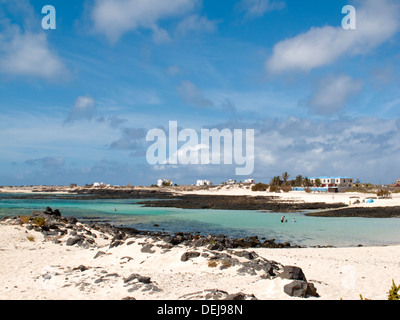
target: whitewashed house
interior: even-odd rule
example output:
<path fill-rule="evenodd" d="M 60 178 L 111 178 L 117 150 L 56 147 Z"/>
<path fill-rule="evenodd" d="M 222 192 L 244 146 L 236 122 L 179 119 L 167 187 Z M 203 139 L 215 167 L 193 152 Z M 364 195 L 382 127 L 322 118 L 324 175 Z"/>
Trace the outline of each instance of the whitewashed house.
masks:
<path fill-rule="evenodd" d="M 168 186 L 172 186 L 173 184 L 171 180 L 167 179 L 159 179 L 157 182 L 157 186 L 159 187 Z"/>
<path fill-rule="evenodd" d="M 213 185 L 212 181 L 206 180 L 197 180 L 196 185 L 197 186 L 211 186 Z"/>
<path fill-rule="evenodd" d="M 318 179 L 320 183 L 320 187 L 333 188 L 338 188 L 339 190 L 343 189 L 347 189 L 353 187 L 353 178 L 349 177 L 331 177 L 324 176 L 320 177 L 314 177 L 310 178 L 310 180 L 314 185 Z"/>
<path fill-rule="evenodd" d="M 236 184 L 236 180 L 232 179 L 230 179 L 223 184 L 227 185 L 231 185 Z"/>
<path fill-rule="evenodd" d="M 246 179 L 244 182 L 244 184 L 254 184 L 255 182 L 255 180 L 253 179 Z"/>
<path fill-rule="evenodd" d="M 100 182 L 95 182 L 91 185 L 94 187 L 102 187 L 111 186 L 108 184 L 106 184 L 103 182 L 98 183 Z"/>

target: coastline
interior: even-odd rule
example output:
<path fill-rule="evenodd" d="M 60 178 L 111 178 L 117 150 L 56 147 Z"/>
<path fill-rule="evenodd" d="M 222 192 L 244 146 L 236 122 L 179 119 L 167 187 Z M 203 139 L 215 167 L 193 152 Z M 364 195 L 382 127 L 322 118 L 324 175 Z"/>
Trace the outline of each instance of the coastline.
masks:
<path fill-rule="evenodd" d="M 315 289 L 318 296 L 305 295 L 307 300 L 359 300 L 359 295 L 376 300 L 385 300 L 392 281 L 400 282 L 400 246 L 339 248 L 287 248 L 283 249 L 255 248 L 218 249 L 209 245 L 196 245 L 195 240 L 174 244 L 154 235 L 145 235 L 113 227 L 82 222 L 50 215 L 48 228 L 32 227 L 32 221 L 21 224 L 20 218 L 4 219 L 0 222 L 0 259 L 3 263 L 0 269 L 0 298 L 7 300 L 11 299 L 114 300 L 126 299 L 149 300 L 193 300 L 217 299 L 301 300 L 305 297 L 292 297 L 285 293 L 285 287 L 296 281 Z M 285 269 L 295 266 L 297 277 L 304 280 L 288 279 L 285 275 Z"/>
<path fill-rule="evenodd" d="M 150 207 L 168 207 L 192 209 L 250 210 L 271 211 L 279 212 L 314 211 L 306 214 L 311 216 L 326 217 L 352 217 L 375 218 L 400 218 L 400 193 L 393 194 L 391 199 L 378 199 L 374 193 L 364 193 L 348 192 L 332 194 L 328 193 L 307 193 L 303 191 L 292 191 L 287 193 L 253 192 L 249 186 L 243 186 L 213 187 L 209 188 L 189 186 L 183 187 L 169 187 L 164 188 L 135 186 L 130 187 L 95 188 L 56 186 L 35 186 L 31 187 L 0 187 L 0 194 L 10 193 L 17 194 L 21 197 L 33 197 L 37 199 L 44 198 L 48 195 L 60 194 L 60 200 L 64 196 L 70 199 L 74 197 L 90 200 L 95 199 L 137 199 L 142 200 L 140 204 Z M 364 202 L 371 197 L 374 203 Z M 355 205 L 356 200 L 361 202 Z"/>

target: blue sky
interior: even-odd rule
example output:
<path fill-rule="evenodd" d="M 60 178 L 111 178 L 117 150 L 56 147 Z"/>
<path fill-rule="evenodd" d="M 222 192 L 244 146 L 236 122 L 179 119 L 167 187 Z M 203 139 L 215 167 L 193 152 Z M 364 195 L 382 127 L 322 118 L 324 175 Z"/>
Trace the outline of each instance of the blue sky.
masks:
<path fill-rule="evenodd" d="M 269 182 L 270 178 L 287 171 L 293 176 L 300 174 L 306 176 L 333 175 L 350 176 L 374 183 L 391 183 L 399 178 L 400 138 L 399 48 L 400 14 L 399 4 L 397 0 L 326 1 L 270 0 L 89 0 L 83 1 L 0 0 L 0 150 L 0 185 L 92 183 L 98 181 L 116 184 L 151 185 L 159 178 L 169 178 L 179 184 L 192 184 L 198 179 L 210 179 L 217 183 L 232 178 L 243 180 L 249 177 L 234 177 L 234 165 L 148 165 L 145 155 L 149 144 L 145 139 L 147 131 L 153 128 L 168 128 L 168 121 L 177 121 L 181 128 L 255 129 L 255 169 L 252 177 L 259 181 Z M 342 9 L 346 4 L 354 5 L 357 13 L 357 30 L 344 30 L 341 26 L 343 16 Z M 56 8 L 56 30 L 42 30 L 42 7 L 49 4 Z"/>

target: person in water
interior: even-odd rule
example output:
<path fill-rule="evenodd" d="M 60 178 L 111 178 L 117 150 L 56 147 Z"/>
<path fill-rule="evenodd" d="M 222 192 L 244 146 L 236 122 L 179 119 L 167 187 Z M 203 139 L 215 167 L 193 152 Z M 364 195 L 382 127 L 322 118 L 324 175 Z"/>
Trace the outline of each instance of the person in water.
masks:
<path fill-rule="evenodd" d="M 294 217 L 293 219 L 293 223 L 296 223 L 296 221 Z"/>
<path fill-rule="evenodd" d="M 285 219 L 285 216 L 282 216 L 281 219 L 281 223 L 283 223 Z"/>

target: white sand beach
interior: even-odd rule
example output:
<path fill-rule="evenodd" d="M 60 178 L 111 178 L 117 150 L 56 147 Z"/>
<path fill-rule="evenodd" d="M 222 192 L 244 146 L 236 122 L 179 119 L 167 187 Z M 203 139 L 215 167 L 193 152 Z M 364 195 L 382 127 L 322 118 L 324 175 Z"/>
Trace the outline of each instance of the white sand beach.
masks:
<path fill-rule="evenodd" d="M 54 243 L 52 238 L 45 238 L 41 232 L 26 229 L 25 226 L 0 222 L 0 299 L 32 299 L 93 300 L 134 298 L 140 300 L 170 300 L 199 298 L 210 290 L 217 289 L 232 294 L 240 292 L 262 300 L 278 300 L 303 299 L 290 297 L 283 291 L 283 287 L 293 281 L 278 277 L 266 278 L 264 272 L 238 272 L 240 265 L 221 267 L 224 263 L 223 259 L 215 259 L 212 265 L 210 258 L 215 253 L 205 247 L 191 248 L 179 245 L 169 248 L 165 247 L 165 243 L 143 236 L 127 239 L 119 246 L 110 248 L 110 240 L 97 231 L 89 230 L 96 235 L 95 244 L 88 248 L 76 245 L 66 246 L 67 236 L 59 238 L 60 243 Z M 296 266 L 302 269 L 309 283 L 313 283 L 320 297 L 310 297 L 309 300 L 358 300 L 361 293 L 366 299 L 385 300 L 393 278 L 396 283 L 400 283 L 400 245 L 387 247 L 276 249 L 248 249 L 260 257 L 287 266 Z M 182 254 L 195 251 L 201 255 L 182 262 Z M 250 261 L 233 254 L 234 250 L 217 254 L 227 253 L 242 262 Z"/>

